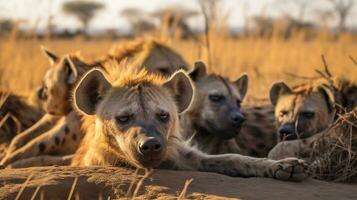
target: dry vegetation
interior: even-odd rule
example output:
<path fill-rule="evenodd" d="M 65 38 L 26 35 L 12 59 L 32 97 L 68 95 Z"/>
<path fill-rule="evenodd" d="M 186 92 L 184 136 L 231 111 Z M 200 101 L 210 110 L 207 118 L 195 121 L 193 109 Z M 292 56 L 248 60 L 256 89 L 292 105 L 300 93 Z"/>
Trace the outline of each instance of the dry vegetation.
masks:
<path fill-rule="evenodd" d="M 295 83 L 299 81 L 307 81 L 292 77 L 286 73 L 305 76 L 316 76 L 314 70 L 322 66 L 320 56 L 324 54 L 333 74 L 337 76 L 344 75 L 348 80 L 357 81 L 356 65 L 349 59 L 349 56 L 356 57 L 357 47 L 357 36 L 349 34 L 339 35 L 336 39 L 327 33 L 321 32 L 315 39 L 306 41 L 302 34 L 296 34 L 289 39 L 284 40 L 277 36 L 267 39 L 252 37 L 236 38 L 230 37 L 225 34 L 210 34 L 210 57 L 204 43 L 193 40 L 166 39 L 169 44 L 178 51 L 191 63 L 196 60 L 200 59 L 212 63 L 210 70 L 228 76 L 233 79 L 239 76 L 240 73 L 247 72 L 251 79 L 249 91 L 250 97 L 259 98 L 266 98 L 271 84 L 275 81 L 280 80 L 284 80 L 290 83 Z M 40 50 L 40 45 L 44 45 L 50 49 L 60 54 L 75 51 L 80 51 L 84 57 L 90 60 L 97 58 L 105 54 L 113 43 L 121 42 L 108 39 L 95 39 L 87 40 L 80 37 L 75 39 L 68 40 L 52 39 L 17 39 L 14 35 L 0 38 L 0 87 L 21 93 L 30 91 L 40 84 L 43 75 L 49 65 L 47 60 Z M 201 41 L 205 41 L 202 37 Z"/>
<path fill-rule="evenodd" d="M 326 134 L 326 138 L 323 137 L 318 140 L 315 147 L 311 153 L 311 157 L 310 158 L 313 163 L 313 177 L 323 180 L 328 180 L 338 182 L 356 182 L 357 178 L 357 108 L 356 110 L 344 114 L 339 116 L 339 117 Z"/>

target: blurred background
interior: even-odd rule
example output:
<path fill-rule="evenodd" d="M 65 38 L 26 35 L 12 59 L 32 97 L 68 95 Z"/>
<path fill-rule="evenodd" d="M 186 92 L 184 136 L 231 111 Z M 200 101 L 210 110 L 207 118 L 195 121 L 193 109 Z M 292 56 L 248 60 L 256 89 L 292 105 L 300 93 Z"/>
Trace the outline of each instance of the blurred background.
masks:
<path fill-rule="evenodd" d="M 0 0 L 0 88 L 23 93 L 29 92 L 39 85 L 46 70 L 49 65 L 47 60 L 40 50 L 40 44 L 59 54 L 80 51 L 87 60 L 94 60 L 106 54 L 111 45 L 139 37 L 152 37 L 164 42 L 179 52 L 190 64 L 197 60 L 203 60 L 208 64 L 210 71 L 222 74 L 234 79 L 246 71 L 250 77 L 249 98 L 266 98 L 271 84 L 275 81 L 284 80 L 292 84 L 308 80 L 312 77 L 316 77 L 315 69 L 322 69 L 321 55 L 325 55 L 326 61 L 334 75 L 343 76 L 353 81 L 357 81 L 357 0 L 149 0 L 11 0 Z"/>

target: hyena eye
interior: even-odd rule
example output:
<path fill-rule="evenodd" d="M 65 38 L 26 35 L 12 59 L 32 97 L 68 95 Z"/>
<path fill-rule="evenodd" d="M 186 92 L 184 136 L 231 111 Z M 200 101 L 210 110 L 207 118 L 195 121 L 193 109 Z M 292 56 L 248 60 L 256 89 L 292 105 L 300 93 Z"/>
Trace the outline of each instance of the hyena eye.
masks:
<path fill-rule="evenodd" d="M 158 71 L 162 74 L 167 75 L 171 74 L 170 73 L 169 69 L 164 67 L 160 67 L 159 69 L 158 67 Z"/>
<path fill-rule="evenodd" d="M 283 117 L 288 114 L 288 112 L 283 110 L 284 111 L 280 111 L 279 114 L 280 117 Z"/>
<path fill-rule="evenodd" d="M 240 107 L 241 107 L 241 105 L 242 101 L 239 99 L 237 99 L 236 102 L 237 106 Z"/>
<path fill-rule="evenodd" d="M 315 113 L 310 111 L 303 111 L 305 112 L 301 112 L 300 115 L 304 117 L 304 118 L 311 119 L 315 116 Z"/>
<path fill-rule="evenodd" d="M 44 86 L 40 88 L 37 92 L 38 98 L 41 100 L 47 100 L 48 96 L 47 95 L 47 88 Z"/>
<path fill-rule="evenodd" d="M 158 120 L 165 123 L 169 121 L 170 117 L 169 113 L 163 112 L 161 112 L 157 114 L 157 116 Z"/>
<path fill-rule="evenodd" d="M 209 100 L 213 102 L 220 102 L 224 100 L 226 98 L 222 95 L 214 94 L 210 94 L 209 96 Z"/>
<path fill-rule="evenodd" d="M 125 124 L 129 122 L 132 118 L 132 116 L 127 114 L 123 115 L 117 116 L 115 118 L 117 122 L 117 123 L 121 124 Z"/>

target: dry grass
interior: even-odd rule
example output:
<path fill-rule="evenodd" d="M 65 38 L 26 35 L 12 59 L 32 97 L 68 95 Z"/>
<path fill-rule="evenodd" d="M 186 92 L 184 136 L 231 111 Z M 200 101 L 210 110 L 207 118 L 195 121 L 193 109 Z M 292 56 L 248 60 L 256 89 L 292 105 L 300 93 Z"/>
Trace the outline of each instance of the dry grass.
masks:
<path fill-rule="evenodd" d="M 291 76 L 287 75 L 287 73 L 306 76 L 314 76 L 314 69 L 322 67 L 320 56 L 324 54 L 333 74 L 338 76 L 343 74 L 348 80 L 357 81 L 357 70 L 355 65 L 349 57 L 357 58 L 357 37 L 349 34 L 341 35 L 336 39 L 333 40 L 322 32 L 319 36 L 312 40 L 306 41 L 298 34 L 288 40 L 283 40 L 278 37 L 274 37 L 270 39 L 251 38 L 247 37 L 239 39 L 230 37 L 225 34 L 210 34 L 210 51 L 212 63 L 209 70 L 228 76 L 233 79 L 238 77 L 243 72 L 247 72 L 251 79 L 250 83 L 249 94 L 257 98 L 266 98 L 271 84 L 275 81 L 280 80 L 284 80 L 292 84 L 302 81 Z M 21 93 L 30 91 L 40 84 L 43 75 L 49 65 L 47 60 L 40 50 L 40 45 L 43 45 L 59 54 L 63 54 L 67 52 L 80 51 L 86 59 L 93 60 L 105 54 L 113 43 L 121 41 L 103 40 L 87 40 L 80 38 L 69 40 L 62 40 L 14 39 L 14 37 L 0 38 L 0 83 L 0 87 Z M 208 62 L 207 52 L 201 43 L 196 42 L 192 40 L 182 40 L 172 39 L 167 42 L 179 52 L 191 63 L 198 59 Z M 351 72 L 355 73 L 346 73 L 346 71 Z"/>
<path fill-rule="evenodd" d="M 326 135 L 318 140 L 310 158 L 313 163 L 313 177 L 323 180 L 327 180 L 339 182 L 357 182 L 357 108 L 355 110 L 340 116 L 339 117 Z"/>

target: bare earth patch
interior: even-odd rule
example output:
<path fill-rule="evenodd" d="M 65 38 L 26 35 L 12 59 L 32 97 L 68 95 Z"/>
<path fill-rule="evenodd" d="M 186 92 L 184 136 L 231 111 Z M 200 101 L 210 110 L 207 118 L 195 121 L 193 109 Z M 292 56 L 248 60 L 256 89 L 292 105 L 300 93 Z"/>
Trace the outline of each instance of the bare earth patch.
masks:
<path fill-rule="evenodd" d="M 186 181 L 193 178 L 193 180 L 188 186 L 185 197 L 182 194 L 180 198 L 197 199 L 237 198 L 242 199 L 305 199 L 357 199 L 356 185 L 349 185 L 313 180 L 309 180 L 300 183 L 279 181 L 265 178 L 234 178 L 222 175 L 210 173 L 183 171 L 156 170 L 147 178 L 146 178 L 136 194 L 136 199 L 177 199 L 181 193 Z M 142 175 L 135 175 L 135 171 L 126 169 L 110 167 L 94 167 L 86 168 L 64 167 L 41 167 L 18 169 L 4 169 L 0 170 L 0 199 L 31 199 L 34 195 L 36 199 L 66 199 L 70 196 L 74 199 L 107 199 L 110 195 L 110 199 L 130 199 L 134 194 Z"/>

